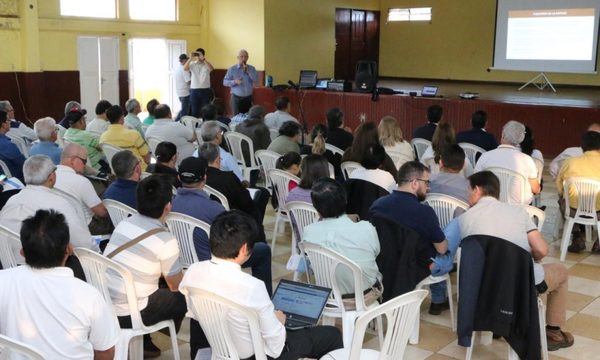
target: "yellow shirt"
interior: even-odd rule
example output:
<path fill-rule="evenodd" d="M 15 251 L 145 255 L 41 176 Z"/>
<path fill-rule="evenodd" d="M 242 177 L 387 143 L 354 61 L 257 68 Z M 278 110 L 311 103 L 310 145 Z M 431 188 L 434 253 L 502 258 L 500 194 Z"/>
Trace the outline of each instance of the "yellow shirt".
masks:
<path fill-rule="evenodd" d="M 130 150 L 140 161 L 142 171 L 145 171 L 147 165 L 142 157 L 149 153 L 149 148 L 145 141 L 137 131 L 125 128 L 122 124 L 111 124 L 105 132 L 100 136 L 100 144 L 107 143 L 121 148 L 125 150 Z"/>
<path fill-rule="evenodd" d="M 594 150 L 590 151 L 586 151 L 583 155 L 565 160 L 556 179 L 556 184 L 559 194 L 562 195 L 563 191 L 563 181 L 572 177 L 585 177 L 600 180 L 600 150 Z M 576 194 L 576 190 L 573 185 L 569 190 L 569 206 L 575 209 L 578 205 L 578 200 Z M 600 195 L 596 204 L 596 209 L 600 211 Z"/>

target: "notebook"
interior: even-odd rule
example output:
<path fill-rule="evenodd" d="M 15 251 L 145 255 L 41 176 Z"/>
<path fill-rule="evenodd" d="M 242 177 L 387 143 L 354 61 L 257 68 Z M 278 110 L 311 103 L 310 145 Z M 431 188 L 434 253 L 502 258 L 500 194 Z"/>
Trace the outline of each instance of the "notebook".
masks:
<path fill-rule="evenodd" d="M 272 301 L 276 310 L 281 310 L 286 316 L 285 328 L 289 330 L 295 330 L 313 326 L 317 324 L 331 292 L 331 289 L 309 284 L 281 279 L 272 297 Z"/>
<path fill-rule="evenodd" d="M 434 97 L 437 95 L 438 87 L 436 86 L 424 86 L 421 92 L 421 96 L 426 97 Z"/>

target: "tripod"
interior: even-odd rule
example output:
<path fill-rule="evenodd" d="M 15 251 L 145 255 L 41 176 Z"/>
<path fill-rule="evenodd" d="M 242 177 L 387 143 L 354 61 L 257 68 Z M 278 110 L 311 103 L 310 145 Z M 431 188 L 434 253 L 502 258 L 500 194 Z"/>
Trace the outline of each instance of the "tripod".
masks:
<path fill-rule="evenodd" d="M 539 89 L 539 90 L 543 90 L 547 87 L 551 88 L 553 92 L 557 93 L 556 92 L 556 90 L 544 72 L 541 72 L 536 76 L 520 87 L 518 90 L 519 91 L 528 86 L 528 85 L 532 85 Z"/>

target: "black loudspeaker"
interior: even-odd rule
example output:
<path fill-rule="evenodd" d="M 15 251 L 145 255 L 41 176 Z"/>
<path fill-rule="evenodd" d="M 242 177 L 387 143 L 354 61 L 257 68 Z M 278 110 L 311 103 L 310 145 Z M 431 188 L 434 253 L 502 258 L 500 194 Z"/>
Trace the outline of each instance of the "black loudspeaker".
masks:
<path fill-rule="evenodd" d="M 373 61 L 359 61 L 356 66 L 355 81 L 355 86 L 357 91 L 362 92 L 372 92 L 376 87 L 378 79 L 378 75 L 377 62 Z"/>

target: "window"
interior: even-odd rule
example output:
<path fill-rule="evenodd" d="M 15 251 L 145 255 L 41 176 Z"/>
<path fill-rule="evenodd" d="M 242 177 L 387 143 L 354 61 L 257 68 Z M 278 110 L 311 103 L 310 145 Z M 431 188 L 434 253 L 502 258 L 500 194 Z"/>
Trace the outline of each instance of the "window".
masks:
<path fill-rule="evenodd" d="M 114 19 L 117 17 L 116 4 L 116 0 L 60 0 L 60 12 L 61 16 L 75 16 L 84 17 L 105 18 Z"/>
<path fill-rule="evenodd" d="M 130 18 L 134 20 L 142 20 L 177 21 L 176 0 L 129 0 L 129 10 Z"/>
<path fill-rule="evenodd" d="M 402 21 L 431 21 L 431 7 L 422 7 L 420 8 L 406 8 L 402 9 L 398 8 L 393 8 L 389 9 L 387 22 Z"/>

